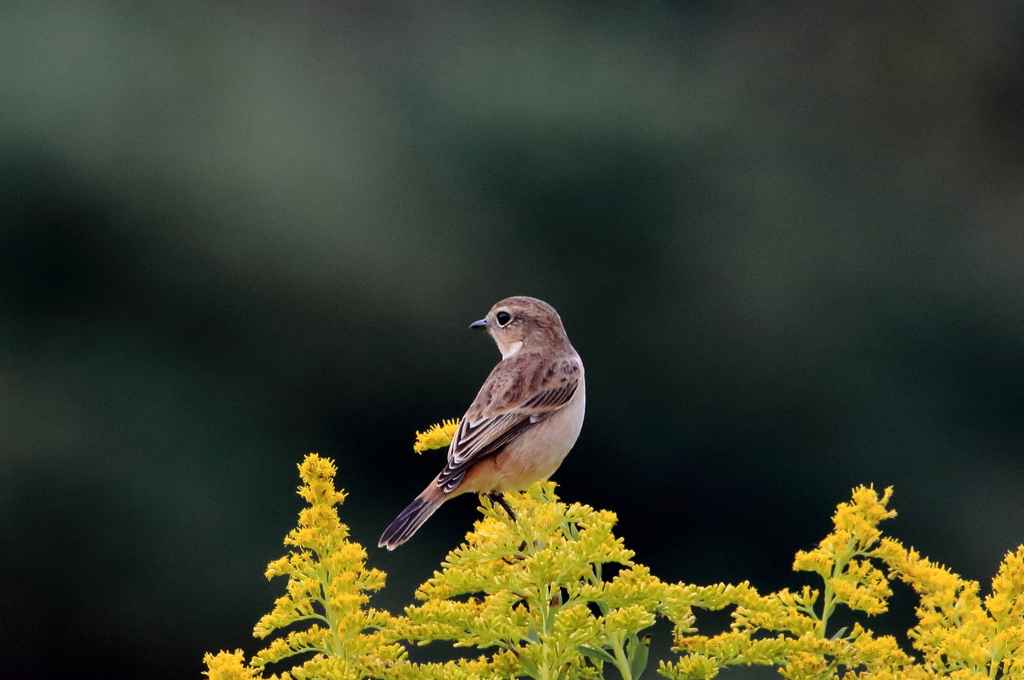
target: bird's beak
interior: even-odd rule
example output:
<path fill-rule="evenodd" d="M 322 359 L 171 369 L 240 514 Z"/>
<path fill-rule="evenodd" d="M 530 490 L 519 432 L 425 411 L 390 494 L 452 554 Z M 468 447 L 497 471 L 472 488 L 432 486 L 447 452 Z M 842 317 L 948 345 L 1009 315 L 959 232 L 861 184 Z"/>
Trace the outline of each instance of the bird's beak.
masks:
<path fill-rule="evenodd" d="M 488 326 L 486 318 L 474 322 L 470 324 L 469 328 L 484 328 Z"/>

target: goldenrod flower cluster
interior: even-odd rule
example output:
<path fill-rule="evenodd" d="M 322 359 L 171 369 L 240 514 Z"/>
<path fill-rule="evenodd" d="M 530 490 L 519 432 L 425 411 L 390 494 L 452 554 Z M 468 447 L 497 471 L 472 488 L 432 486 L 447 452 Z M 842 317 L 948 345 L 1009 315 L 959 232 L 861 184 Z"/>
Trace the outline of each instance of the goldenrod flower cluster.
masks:
<path fill-rule="evenodd" d="M 422 644 L 434 640 L 453 640 L 455 645 L 497 650 L 487 659 L 420 666 L 411 677 L 455 679 L 483 675 L 495 677 L 527 676 L 541 679 L 601 677 L 604 665 L 613 665 L 625 680 L 639 677 L 647 661 L 648 641 L 639 634 L 653 624 L 665 587 L 643 567 L 632 563 L 633 555 L 611 531 L 616 515 L 582 505 L 557 503 L 553 483 L 545 482 L 507 498 L 517 518 L 512 520 L 504 509 L 484 502 L 484 517 L 467 537 L 467 542 L 450 553 L 439 571 L 415 593 L 422 605 L 407 607 L 405 619 L 397 619 L 391 630 L 395 637 Z M 610 564 L 616 573 L 609 579 L 604 578 Z"/>
<path fill-rule="evenodd" d="M 368 593 L 382 588 L 386 579 L 382 571 L 365 568 L 366 553 L 361 545 L 348 541 L 348 528 L 340 522 L 335 506 L 344 500 L 345 494 L 334 489 L 335 466 L 330 460 L 311 453 L 299 467 L 300 477 L 304 483 L 297 492 L 310 505 L 299 513 L 299 526 L 290 532 L 284 542 L 293 549 L 288 555 L 270 563 L 266 572 L 266 577 L 287 576 L 287 593 L 275 601 L 275 609 L 257 623 L 253 634 L 261 639 L 296 623 L 310 623 L 307 627 L 290 631 L 283 637 L 276 638 L 246 666 L 241 651 L 205 656 L 209 680 L 246 680 L 260 677 L 263 666 L 302 655 L 306 660 L 280 675 L 280 680 L 326 678 L 345 680 L 379 676 L 383 667 L 404 656 L 404 647 L 388 641 L 380 630 L 388 626 L 392 618 L 385 612 L 366 608 Z"/>
<path fill-rule="evenodd" d="M 416 432 L 416 441 L 413 447 L 414 452 L 421 454 L 427 450 L 445 448 L 449 446 L 460 423 L 458 419 L 453 420 L 445 420 L 438 424 L 433 425 L 424 432 Z"/>
<path fill-rule="evenodd" d="M 977 582 L 964 580 L 944 567 L 935 564 L 890 538 L 883 538 L 877 524 L 896 515 L 887 506 L 893 489 L 886 489 L 881 499 L 873 489 L 858 487 L 849 503 L 841 504 L 833 518 L 834 530 L 813 550 L 797 554 L 793 569 L 815 573 L 824 581 L 820 589 L 805 586 L 797 593 L 784 590 L 762 596 L 747 584 L 728 590 L 706 602 L 709 608 L 735 607 L 729 631 L 712 637 L 695 635 L 689 625 L 677 626 L 675 649 L 683 654 L 675 663 L 662 663 L 659 673 L 673 679 L 713 678 L 724 665 L 777 665 L 782 676 L 791 680 L 842 678 L 890 680 L 914 680 L 947 677 L 957 680 L 1024 678 L 1024 545 L 1008 555 L 992 583 L 992 593 L 982 601 Z M 858 622 L 835 631 L 828 623 L 839 605 L 873 616 L 886 612 L 892 577 L 908 583 L 919 595 L 918 624 L 908 632 L 917 656 L 901 648 L 893 636 L 876 634 Z"/>
<path fill-rule="evenodd" d="M 674 624 L 674 657 L 660 662 L 656 672 L 673 680 L 710 680 L 728 665 L 773 665 L 786 680 L 926 680 L 949 677 L 953 680 L 1024 679 L 1024 545 L 1007 555 L 986 597 L 977 582 L 967 581 L 880 533 L 879 523 L 896 515 L 888 506 L 893 491 L 859 487 L 833 516 L 833 530 L 814 549 L 797 553 L 793 569 L 813 575 L 819 583 L 762 595 L 748 583 L 703 586 L 663 583 L 639 563 L 612 530 L 615 514 L 557 500 L 554 483 L 543 482 L 506 497 L 517 518 L 482 498 L 482 519 L 415 594 L 420 601 L 398 617 L 367 607 L 369 594 L 384 586 L 384 573 L 367 567 L 364 548 L 350 541 L 334 507 L 345 498 L 333 485 L 334 464 L 312 453 L 300 467 L 300 494 L 309 504 L 285 542 L 292 552 L 269 565 L 267 576 L 287 576 L 287 592 L 255 627 L 258 638 L 300 624 L 246 662 L 241 651 L 205 656 L 210 680 L 260 679 L 267 663 L 293 663 L 280 679 L 476 680 L 523 677 L 545 680 L 594 680 L 609 677 L 637 680 L 647 668 L 651 627 L 660 616 Z M 865 618 L 886 613 L 894 578 L 909 584 L 918 596 L 918 623 L 907 633 L 913 649 L 904 649 L 893 636 L 872 633 Z M 409 659 L 404 643 L 423 645 L 440 639 L 481 651 L 481 655 L 440 663 L 417 663 Z M 447 421 L 417 435 L 416 451 L 447 446 L 459 422 Z M 709 636 L 700 634 L 700 610 L 730 609 L 732 623 L 725 632 Z M 847 625 L 839 628 L 835 622 L 840 607 L 849 610 L 840 617 Z"/>

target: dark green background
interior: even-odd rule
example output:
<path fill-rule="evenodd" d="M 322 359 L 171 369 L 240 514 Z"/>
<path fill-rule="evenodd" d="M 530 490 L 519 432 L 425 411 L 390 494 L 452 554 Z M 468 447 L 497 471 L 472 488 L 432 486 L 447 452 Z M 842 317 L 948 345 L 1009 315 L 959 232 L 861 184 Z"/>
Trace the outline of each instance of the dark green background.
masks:
<path fill-rule="evenodd" d="M 588 417 L 577 447 L 556 475 L 563 498 L 617 511 L 620 535 L 662 579 L 707 583 L 750 579 L 763 590 L 814 582 L 790 571 L 794 551 L 811 547 L 830 529 L 829 516 L 856 484 L 897 487 L 888 531 L 970 579 L 990 580 L 1004 553 L 1024 541 L 1024 10 L 1016 2 L 648 2 L 626 3 L 237 2 L 195 3 L 5 0 L 0 6 L 0 676 L 198 678 L 203 651 L 259 647 L 250 630 L 285 585 L 261 577 L 301 507 L 295 465 L 311 450 L 338 460 L 338 483 L 352 494 L 341 515 L 367 546 L 440 468 L 442 457 L 412 454 L 413 431 L 462 413 L 499 354 L 487 338 L 466 329 L 498 299 L 513 294 L 535 295 L 555 305 L 588 369 Z M 374 603 L 397 611 L 473 523 L 474 501 L 464 497 L 443 508 L 410 543 L 391 555 L 372 546 L 369 563 L 388 572 L 390 586 Z M 887 631 L 909 626 L 912 597 L 897 588 L 898 610 L 877 624 Z"/>

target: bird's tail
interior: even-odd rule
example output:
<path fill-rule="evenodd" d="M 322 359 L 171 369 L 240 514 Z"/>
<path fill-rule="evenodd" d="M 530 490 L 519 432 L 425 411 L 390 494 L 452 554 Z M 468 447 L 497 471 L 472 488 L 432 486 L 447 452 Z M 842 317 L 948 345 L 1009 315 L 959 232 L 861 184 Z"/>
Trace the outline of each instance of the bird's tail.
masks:
<path fill-rule="evenodd" d="M 387 528 L 379 540 L 378 547 L 382 547 L 392 550 L 409 540 L 422 525 L 449 496 L 433 483 L 408 505 Z"/>

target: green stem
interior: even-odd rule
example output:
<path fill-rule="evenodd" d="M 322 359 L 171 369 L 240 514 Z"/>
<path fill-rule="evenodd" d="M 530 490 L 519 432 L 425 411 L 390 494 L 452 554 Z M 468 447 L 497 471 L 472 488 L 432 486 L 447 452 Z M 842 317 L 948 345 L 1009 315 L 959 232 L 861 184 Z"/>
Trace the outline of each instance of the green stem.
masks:
<path fill-rule="evenodd" d="M 325 615 L 325 620 L 331 632 L 331 645 L 330 655 L 342 655 L 344 646 L 338 628 L 338 614 L 330 604 L 327 596 L 327 592 L 330 586 L 331 578 L 329 571 L 323 565 L 324 560 L 322 555 L 317 552 L 317 562 L 315 570 L 317 578 L 320 584 L 320 591 L 322 595 L 319 599 L 324 609 Z"/>
<path fill-rule="evenodd" d="M 630 665 L 624 650 L 623 635 L 621 632 L 615 634 L 612 640 L 612 645 L 614 653 L 615 665 L 624 680 L 632 680 Z"/>
<path fill-rule="evenodd" d="M 993 654 L 993 658 L 990 660 L 988 670 L 988 678 L 991 680 L 995 680 L 995 679 L 1002 664 L 1003 654 L 1000 652 L 996 654 Z"/>
<path fill-rule="evenodd" d="M 545 584 L 542 592 L 543 596 L 538 606 L 541 616 L 542 630 L 544 635 L 548 636 L 552 633 L 549 618 L 550 611 L 551 593 L 550 584 Z"/>
<path fill-rule="evenodd" d="M 830 581 L 826 581 L 823 597 L 823 611 L 818 623 L 818 628 L 817 635 L 818 639 L 824 639 L 826 636 L 826 632 L 828 620 L 835 608 L 834 597 L 834 590 Z"/>
<path fill-rule="evenodd" d="M 842 552 L 836 555 L 830 578 L 826 580 L 823 598 L 823 610 L 818 626 L 817 639 L 825 639 L 828 619 L 835 610 L 836 602 L 835 591 L 832 585 L 832 580 L 842 575 L 850 561 L 857 555 L 856 541 L 851 538 Z"/>
<path fill-rule="evenodd" d="M 540 640 L 539 644 L 543 647 L 547 646 L 546 640 L 550 639 L 551 631 L 551 627 L 549 623 L 551 592 L 550 584 L 545 584 L 539 591 L 540 598 L 538 598 L 537 609 L 540 615 Z M 538 663 L 539 676 L 538 680 L 551 680 L 551 670 L 547 662 Z"/>

